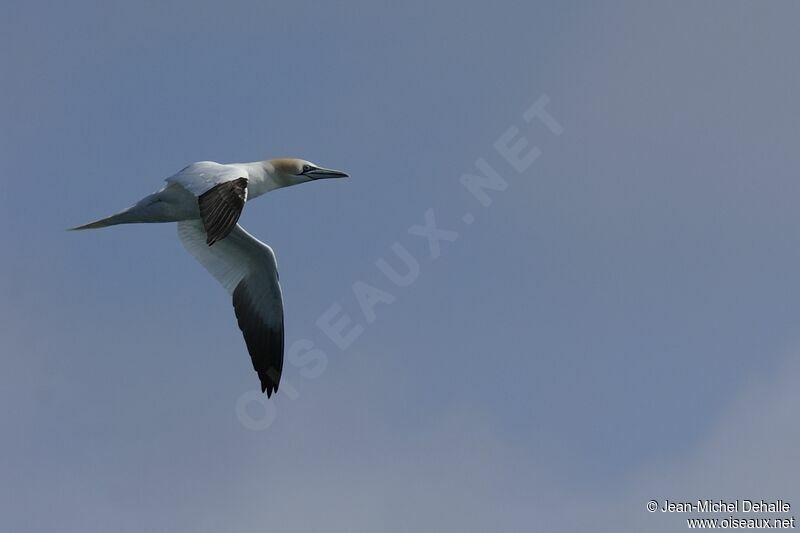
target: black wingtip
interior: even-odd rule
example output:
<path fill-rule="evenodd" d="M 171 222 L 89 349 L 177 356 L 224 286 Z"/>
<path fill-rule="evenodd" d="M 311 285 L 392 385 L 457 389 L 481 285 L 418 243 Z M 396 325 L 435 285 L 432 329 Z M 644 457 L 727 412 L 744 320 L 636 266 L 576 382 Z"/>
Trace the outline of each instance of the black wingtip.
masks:
<path fill-rule="evenodd" d="M 278 389 L 278 385 L 272 378 L 268 378 L 261 381 L 261 389 L 262 393 L 266 393 L 267 397 L 270 398 L 273 393 L 277 393 Z"/>
<path fill-rule="evenodd" d="M 280 375 L 274 368 L 270 368 L 267 372 L 259 372 L 259 378 L 261 382 L 261 387 L 262 393 L 265 393 L 269 399 L 273 393 L 277 393 L 280 379 Z"/>
<path fill-rule="evenodd" d="M 233 292 L 232 298 L 238 325 L 243 334 L 252 363 L 260 382 L 262 393 L 266 393 L 268 398 L 278 391 L 283 363 L 283 316 L 280 307 L 271 322 L 265 321 L 252 303 L 248 288 L 247 280 L 243 279 L 236 287 Z M 277 304 L 280 305 L 280 295 L 278 291 Z"/>
<path fill-rule="evenodd" d="M 271 386 L 266 385 L 262 385 L 261 390 L 262 388 L 262 393 L 266 393 L 267 397 L 270 398 L 275 389 Z"/>

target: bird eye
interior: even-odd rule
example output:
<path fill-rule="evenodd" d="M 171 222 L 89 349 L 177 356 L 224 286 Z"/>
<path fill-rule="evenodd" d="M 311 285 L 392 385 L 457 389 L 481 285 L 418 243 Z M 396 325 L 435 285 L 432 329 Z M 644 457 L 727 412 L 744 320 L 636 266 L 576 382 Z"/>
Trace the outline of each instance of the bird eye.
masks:
<path fill-rule="evenodd" d="M 310 165 L 306 164 L 307 165 L 303 165 L 302 169 L 302 173 L 305 173 L 311 170 L 312 168 Z"/>

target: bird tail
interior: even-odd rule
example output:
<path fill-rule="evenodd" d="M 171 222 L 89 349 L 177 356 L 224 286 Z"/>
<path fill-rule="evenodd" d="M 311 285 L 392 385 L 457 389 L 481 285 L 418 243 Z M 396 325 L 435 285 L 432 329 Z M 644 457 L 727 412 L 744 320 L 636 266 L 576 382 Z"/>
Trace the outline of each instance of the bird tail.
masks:
<path fill-rule="evenodd" d="M 130 208 L 105 218 L 100 219 L 86 224 L 74 227 L 68 228 L 70 231 L 102 228 L 115 225 L 134 222 L 130 218 Z"/>
<path fill-rule="evenodd" d="M 135 204 L 113 215 L 82 225 L 68 229 L 73 230 L 96 229 L 121 224 L 144 223 L 174 222 L 192 217 L 191 211 L 181 210 L 180 205 L 176 206 L 174 189 L 165 188 L 143 198 Z"/>

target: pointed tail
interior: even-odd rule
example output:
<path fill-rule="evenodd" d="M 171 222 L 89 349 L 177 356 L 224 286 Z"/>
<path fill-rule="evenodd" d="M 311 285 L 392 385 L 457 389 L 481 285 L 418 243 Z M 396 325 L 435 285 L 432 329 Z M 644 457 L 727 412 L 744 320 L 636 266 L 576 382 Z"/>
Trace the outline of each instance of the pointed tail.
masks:
<path fill-rule="evenodd" d="M 130 208 L 123 211 L 105 218 L 101 219 L 79 226 L 68 228 L 69 231 L 104 228 L 104 227 L 133 222 L 130 219 L 129 214 Z"/>
<path fill-rule="evenodd" d="M 82 225 L 68 229 L 73 230 L 96 229 L 121 224 L 144 223 L 174 222 L 191 217 L 191 210 L 186 216 L 186 209 L 177 208 L 173 201 L 174 191 L 167 187 L 145 197 L 133 205 L 113 215 Z"/>

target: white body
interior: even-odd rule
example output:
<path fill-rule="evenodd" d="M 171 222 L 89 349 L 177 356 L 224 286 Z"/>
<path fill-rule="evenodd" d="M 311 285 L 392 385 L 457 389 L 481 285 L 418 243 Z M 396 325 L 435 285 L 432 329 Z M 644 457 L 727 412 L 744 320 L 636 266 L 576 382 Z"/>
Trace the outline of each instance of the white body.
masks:
<path fill-rule="evenodd" d="M 166 179 L 166 186 L 119 213 L 74 229 L 100 228 L 120 224 L 177 222 L 179 238 L 185 247 L 232 296 L 236 317 L 261 384 L 261 388 L 268 396 L 277 391 L 283 364 L 283 308 L 275 256 L 271 248 L 248 233 L 236 223 L 245 203 L 274 189 L 322 178 L 347 177 L 345 173 L 319 167 L 305 160 L 293 159 L 274 159 L 262 162 L 224 164 L 208 161 L 193 163 Z M 221 231 L 216 225 L 221 219 L 224 223 Z"/>
<path fill-rule="evenodd" d="M 106 222 L 101 226 L 91 226 L 98 227 L 123 223 L 155 223 L 174 222 L 199 219 L 200 215 L 197 200 L 199 196 L 214 186 L 229 180 L 243 177 L 248 179 L 247 196 L 248 201 L 278 188 L 293 184 L 295 176 L 283 176 L 280 172 L 276 172 L 272 164 L 268 161 L 261 162 L 221 164 L 211 161 L 200 161 L 192 164 L 166 179 L 167 185 L 160 190 L 144 198 L 129 208 L 100 222 Z"/>

